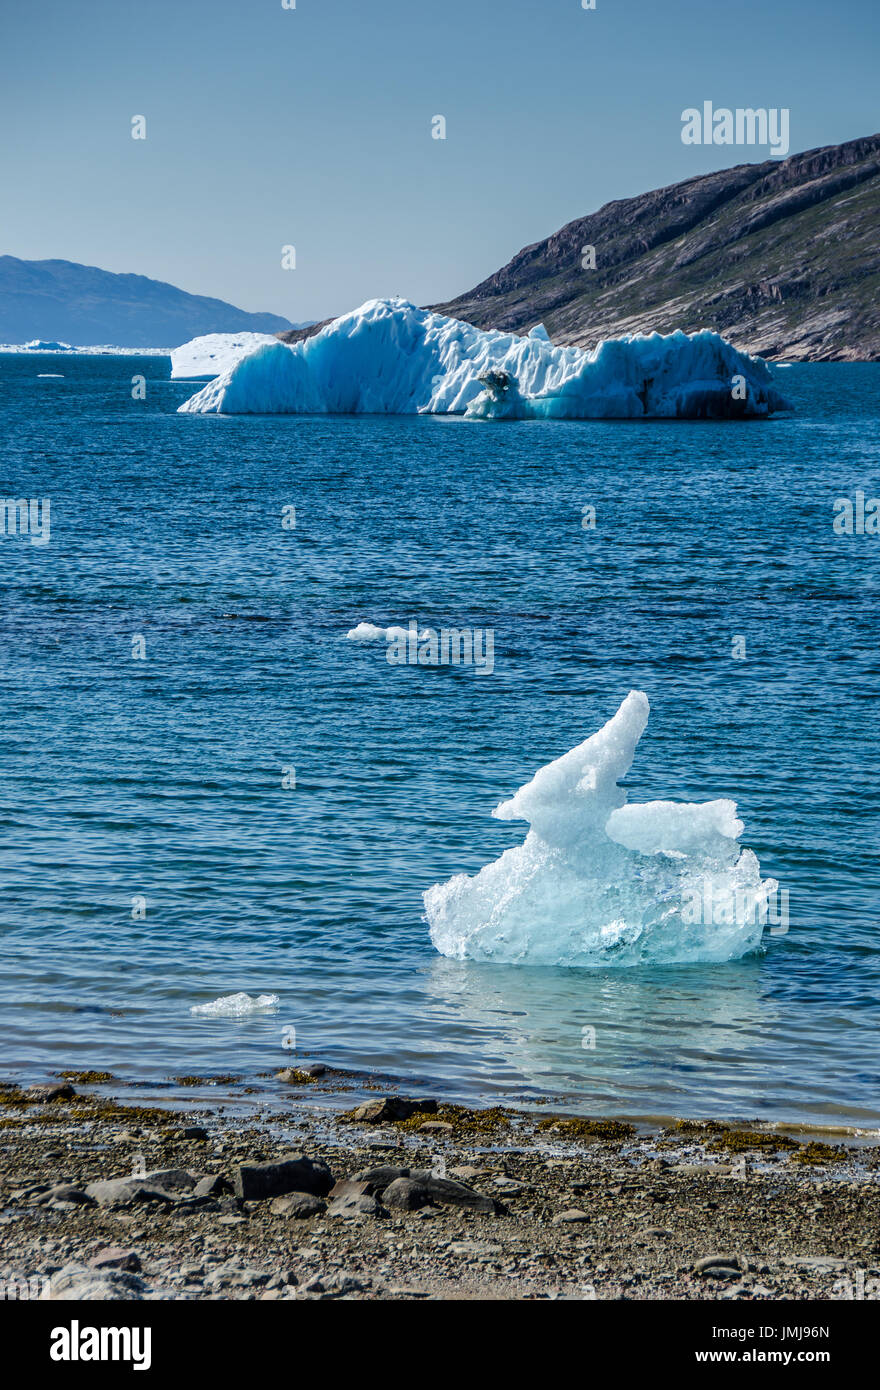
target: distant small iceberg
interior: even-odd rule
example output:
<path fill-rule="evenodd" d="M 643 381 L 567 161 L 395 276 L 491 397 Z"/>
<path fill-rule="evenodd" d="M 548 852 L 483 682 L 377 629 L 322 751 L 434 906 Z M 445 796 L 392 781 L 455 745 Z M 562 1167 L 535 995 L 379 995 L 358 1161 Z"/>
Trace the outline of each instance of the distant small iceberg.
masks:
<path fill-rule="evenodd" d="M 717 800 L 695 804 L 658 801 L 629 805 L 619 782 L 627 773 L 649 717 L 647 695 L 632 690 L 611 720 L 589 739 L 545 766 L 493 813 L 497 818 L 530 822 L 526 839 L 472 876 L 461 874 L 424 892 L 424 900 L 432 943 L 441 954 L 454 958 L 531 965 L 596 967 L 726 962 L 758 950 L 778 885 L 774 879 L 761 880 L 757 856 L 737 843 L 743 828 L 732 800 Z"/>
<path fill-rule="evenodd" d="M 207 1017 L 241 1017 L 260 1012 L 271 1013 L 276 1011 L 280 1004 L 280 997 L 275 994 L 262 994 L 253 998 L 243 991 L 230 995 L 221 997 L 209 1003 L 191 1006 L 190 1014 Z"/>
<path fill-rule="evenodd" d="M 171 349 L 166 348 L 130 348 L 109 344 L 87 345 L 71 345 L 66 343 L 41 340 L 34 340 L 24 344 L 0 343 L 0 354 L 51 353 L 75 356 L 122 356 L 141 357 L 160 356 L 169 357 Z"/>
<path fill-rule="evenodd" d="M 171 351 L 171 379 L 214 378 L 232 368 L 243 358 L 265 346 L 278 346 L 279 340 L 273 335 L 254 332 L 243 332 L 236 334 L 209 334 L 196 337 Z"/>
<path fill-rule="evenodd" d="M 333 321 L 311 337 L 289 344 L 270 339 L 245 352 L 244 334 L 239 346 L 217 344 L 214 349 L 219 375 L 178 409 L 183 413 L 270 414 L 462 414 L 474 419 L 600 419 L 761 417 L 788 408 L 765 362 L 738 351 L 715 332 L 656 334 L 608 340 L 592 351 L 553 345 L 541 324 L 527 336 L 487 330 L 415 306 L 404 299 L 376 299 Z M 175 376 L 208 364 L 207 340 L 196 340 L 173 354 Z"/>

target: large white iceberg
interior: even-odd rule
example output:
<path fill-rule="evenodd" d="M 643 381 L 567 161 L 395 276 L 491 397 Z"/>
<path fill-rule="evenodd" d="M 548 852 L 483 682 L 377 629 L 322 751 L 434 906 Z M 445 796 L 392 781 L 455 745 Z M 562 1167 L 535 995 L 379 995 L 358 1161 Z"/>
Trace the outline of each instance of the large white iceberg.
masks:
<path fill-rule="evenodd" d="M 655 334 L 608 340 L 591 352 L 553 345 L 540 325 L 527 338 L 500 331 L 485 331 L 395 298 L 373 300 L 332 322 L 310 338 L 288 345 L 273 339 L 230 363 L 217 378 L 178 408 L 184 413 L 303 413 L 463 413 L 476 418 L 578 418 L 703 417 L 765 415 L 786 406 L 765 363 L 740 352 L 714 332 Z"/>
<path fill-rule="evenodd" d="M 653 963 L 724 962 L 758 949 L 777 881 L 761 879 L 757 856 L 737 843 L 743 826 L 730 799 L 694 804 L 657 801 L 630 805 L 618 781 L 627 774 L 650 711 L 646 694 L 631 690 L 615 715 L 592 737 L 546 766 L 492 813 L 500 819 L 529 821 L 531 827 L 523 844 L 510 849 L 472 877 L 462 873 L 429 889 L 423 896 L 433 944 L 442 955 L 463 959 L 556 966 L 629 966 Z"/>

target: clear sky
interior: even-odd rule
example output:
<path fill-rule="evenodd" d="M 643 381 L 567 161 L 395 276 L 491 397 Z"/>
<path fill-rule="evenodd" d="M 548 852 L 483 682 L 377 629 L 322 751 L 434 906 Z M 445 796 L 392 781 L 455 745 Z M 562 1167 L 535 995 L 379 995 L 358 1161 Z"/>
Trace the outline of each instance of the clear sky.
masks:
<path fill-rule="evenodd" d="M 765 155 L 766 151 L 682 145 L 681 111 L 709 99 L 717 106 L 789 107 L 792 152 L 880 131 L 880 0 L 598 0 L 592 12 L 575 0 L 297 0 L 293 11 L 273 0 L 5 0 L 0 9 L 0 252 L 30 259 L 57 257 L 168 280 L 186 289 L 300 320 L 342 312 L 373 296 L 400 293 L 419 303 L 437 302 L 470 288 L 526 245 L 608 201 Z M 447 118 L 446 141 L 430 138 L 434 115 Z M 281 269 L 282 246 L 296 246 L 296 270 Z M 131 139 L 133 116 L 146 116 L 147 139 Z"/>

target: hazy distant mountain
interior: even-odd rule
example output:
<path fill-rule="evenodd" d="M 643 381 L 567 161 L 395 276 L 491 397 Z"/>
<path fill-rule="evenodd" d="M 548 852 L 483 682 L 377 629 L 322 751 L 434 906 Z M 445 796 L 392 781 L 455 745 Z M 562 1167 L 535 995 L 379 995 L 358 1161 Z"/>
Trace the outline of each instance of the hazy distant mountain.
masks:
<path fill-rule="evenodd" d="M 592 347 L 601 339 L 634 332 L 716 329 L 740 349 L 780 360 L 880 360 L 880 134 L 835 146 L 701 176 L 633 198 L 612 202 L 524 250 L 473 290 L 434 308 L 478 326 L 523 332 L 542 320 L 555 343 Z M 595 270 L 583 267 L 589 246 L 595 247 Z"/>
<path fill-rule="evenodd" d="M 117 274 L 62 260 L 27 261 L 4 255 L 0 259 L 0 343 L 19 344 L 35 339 L 56 340 L 76 345 L 111 344 L 115 346 L 137 348 L 172 348 L 198 335 L 216 332 L 232 333 L 244 331 L 272 333 L 291 328 L 290 321 L 272 313 L 249 313 L 220 300 L 192 295 L 169 284 L 134 274 Z"/>

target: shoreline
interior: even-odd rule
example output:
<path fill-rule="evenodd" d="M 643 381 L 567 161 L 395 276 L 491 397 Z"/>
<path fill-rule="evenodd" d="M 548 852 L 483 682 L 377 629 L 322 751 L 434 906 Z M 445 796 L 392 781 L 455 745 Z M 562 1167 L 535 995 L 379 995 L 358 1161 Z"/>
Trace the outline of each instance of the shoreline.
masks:
<path fill-rule="evenodd" d="M 318 1064 L 273 1074 L 279 1104 L 249 1115 L 227 1113 L 236 1078 L 215 1078 L 209 1104 L 200 1092 L 184 1110 L 164 1108 L 108 1072 L 60 1072 L 51 1083 L 0 1082 L 0 1284 L 5 1297 L 145 1299 L 587 1299 L 786 1300 L 880 1298 L 880 1142 L 868 1134 L 821 1142 L 797 1126 L 743 1127 L 698 1118 L 645 1129 L 622 1121 L 494 1106 L 479 1110 L 373 1083 L 331 1070 Z M 176 1078 L 182 1088 L 211 1084 L 206 1077 Z"/>

